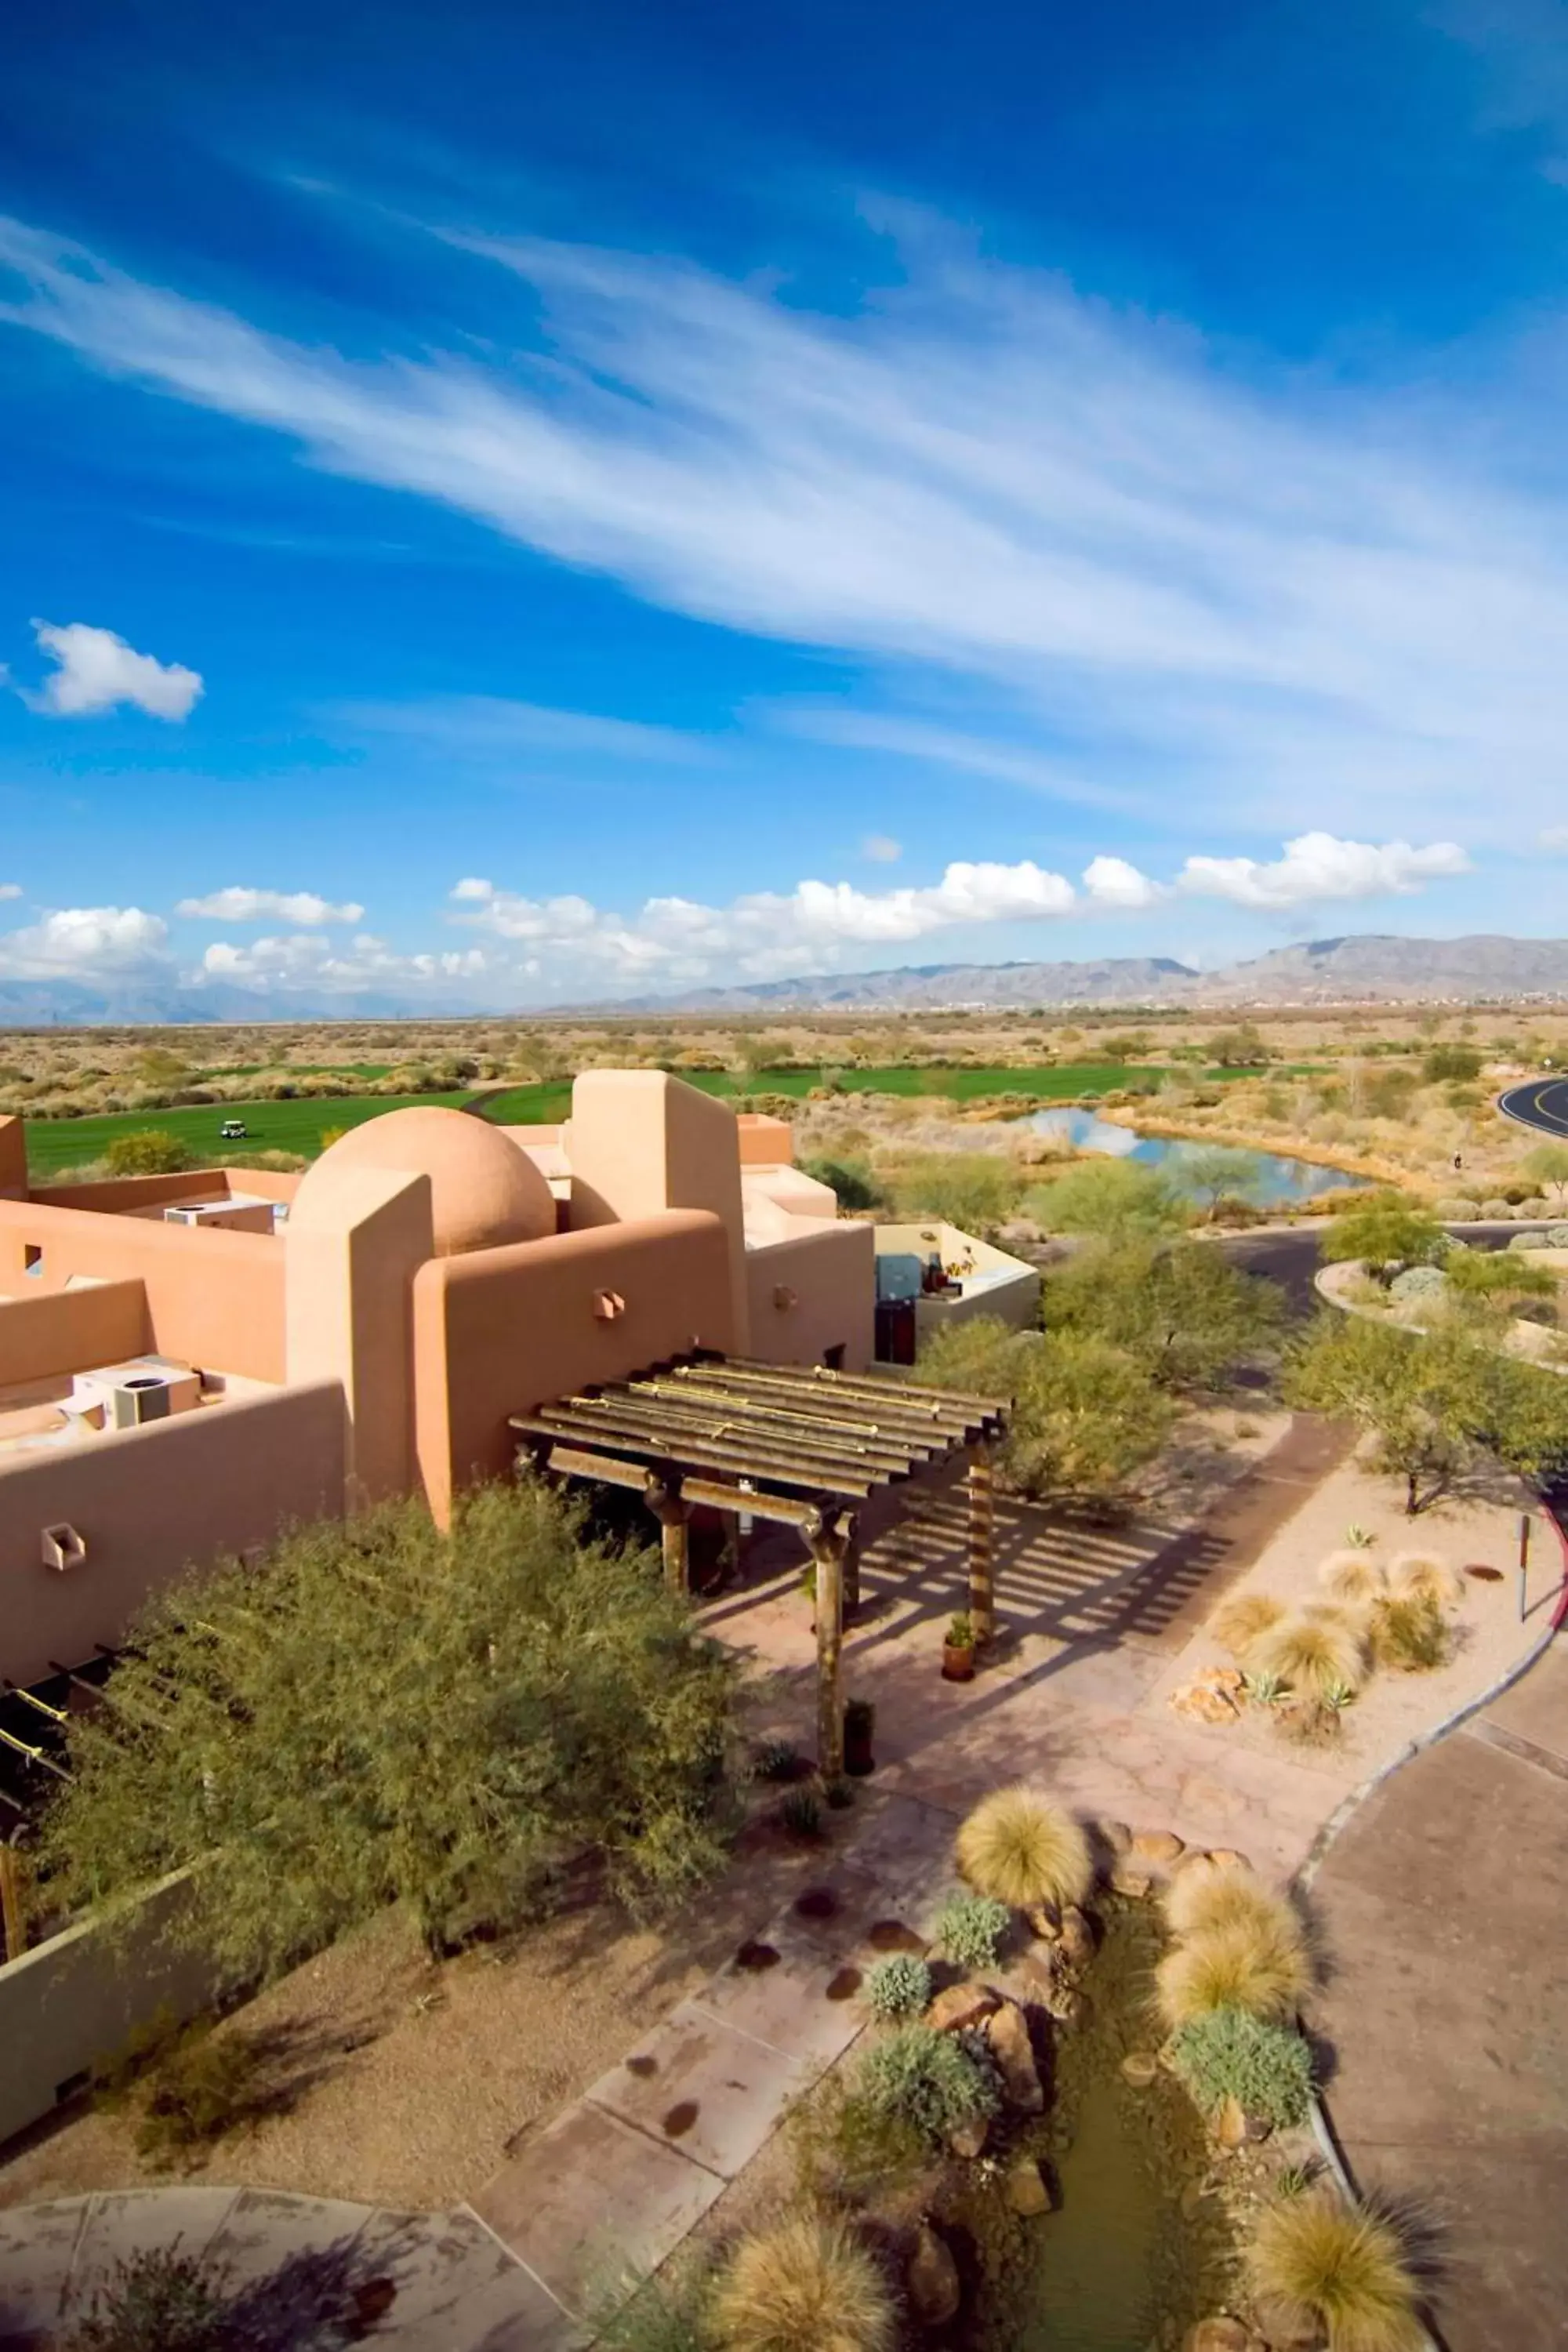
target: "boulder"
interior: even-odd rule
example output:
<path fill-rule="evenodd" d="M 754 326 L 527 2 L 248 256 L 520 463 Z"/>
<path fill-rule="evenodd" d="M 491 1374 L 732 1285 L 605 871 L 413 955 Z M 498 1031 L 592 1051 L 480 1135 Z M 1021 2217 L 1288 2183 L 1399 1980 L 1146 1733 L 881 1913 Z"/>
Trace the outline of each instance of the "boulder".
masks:
<path fill-rule="evenodd" d="M 1176 1864 L 1186 1851 L 1184 1841 L 1171 1831 L 1139 1831 L 1132 1837 L 1130 1857 L 1135 1864 L 1168 1868 Z"/>
<path fill-rule="evenodd" d="M 1120 1864 L 1112 1873 L 1110 1883 L 1115 1893 L 1135 1899 L 1146 1898 L 1152 1891 L 1152 1881 L 1149 1874 Z"/>
<path fill-rule="evenodd" d="M 1084 1913 L 1076 1906 L 1068 1906 L 1060 1916 L 1059 1948 L 1068 1963 L 1075 1969 L 1083 1969 L 1092 1960 L 1096 1948 L 1092 1929 Z"/>
<path fill-rule="evenodd" d="M 1209 1849 L 1205 1859 L 1216 1867 L 1250 1870 L 1252 1866 L 1247 1856 L 1236 1849 Z"/>
<path fill-rule="evenodd" d="M 1032 1934 L 1040 1940 L 1049 1942 L 1054 1941 L 1060 1936 L 1062 1921 L 1061 1915 L 1057 1906 L 1050 1904 L 1045 1904 L 1027 1912 L 1026 1916 Z"/>
<path fill-rule="evenodd" d="M 1016 2002 L 1006 2000 L 989 2016 L 985 2028 L 990 2049 L 1002 2078 L 1003 2093 L 1007 2105 L 1024 2114 L 1043 2113 L 1045 2099 L 1024 2011 Z"/>
<path fill-rule="evenodd" d="M 1024 2157 L 1017 2159 L 1009 2169 L 1005 2183 L 1005 2198 L 1010 2210 L 1022 2217 L 1035 2217 L 1053 2210 L 1053 2196 L 1037 2159 Z"/>
<path fill-rule="evenodd" d="M 1132 1834 L 1130 1827 L 1122 1822 L 1106 1819 L 1097 1823 L 1100 1843 L 1113 1855 L 1120 1858 L 1127 1853 L 1131 1846 Z"/>
<path fill-rule="evenodd" d="M 968 2159 L 977 2158 L 984 2151 L 988 2135 L 988 2119 L 983 2116 L 952 2133 L 948 2145 L 953 2156 Z"/>
<path fill-rule="evenodd" d="M 926 2021 L 939 2031 L 954 2032 L 978 2027 L 1001 2005 L 1001 1996 L 973 1979 L 943 1990 L 935 1996 L 927 2011 Z"/>
<path fill-rule="evenodd" d="M 1152 2086 L 1159 2073 L 1159 2063 L 1156 2054 L 1148 2051 L 1131 2051 L 1122 2059 L 1121 2069 L 1122 2077 L 1132 2088 L 1142 2089 Z"/>
<path fill-rule="evenodd" d="M 1215 2116 L 1213 2127 L 1220 2147 L 1234 2152 L 1246 2145 L 1248 2137 L 1247 2116 L 1239 2102 L 1233 2096 L 1227 2096 Z"/>
<path fill-rule="evenodd" d="M 1171 1693 L 1168 1703 L 1173 1712 L 1184 1720 L 1213 1726 L 1228 1726 L 1239 1720 L 1239 1706 L 1230 1695 L 1208 1685 L 1200 1679 L 1179 1686 Z"/>
<path fill-rule="evenodd" d="M 1317 2352 L 1323 2340 L 1322 2330 L 1313 2315 L 1299 2306 L 1261 2297 L 1255 2307 L 1258 2325 L 1272 2352 Z"/>
<path fill-rule="evenodd" d="M 1227 2315 L 1215 2315 L 1200 2320 L 1188 2332 L 1184 2340 L 1183 2352 L 1247 2352 L 1252 2340 L 1251 2331 L 1243 2322 Z"/>
<path fill-rule="evenodd" d="M 934 2330 L 947 2326 L 957 2314 L 962 2297 L 959 2275 L 952 2253 L 931 2225 L 922 2223 L 906 2269 L 906 2292 L 910 2311 L 921 2326 Z"/>

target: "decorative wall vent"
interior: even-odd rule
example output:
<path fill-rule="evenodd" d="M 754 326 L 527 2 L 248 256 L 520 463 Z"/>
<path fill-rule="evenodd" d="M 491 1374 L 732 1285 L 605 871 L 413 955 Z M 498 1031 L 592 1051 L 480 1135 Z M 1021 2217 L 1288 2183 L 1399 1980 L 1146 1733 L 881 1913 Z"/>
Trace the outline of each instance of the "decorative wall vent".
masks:
<path fill-rule="evenodd" d="M 606 1321 L 613 1321 L 622 1317 L 626 1310 L 626 1301 L 620 1294 L 607 1289 L 597 1291 L 595 1295 L 593 1310 L 596 1318 Z"/>
<path fill-rule="evenodd" d="M 43 1565 L 56 1571 L 62 1572 L 81 1565 L 87 1558 L 87 1548 L 84 1538 L 70 1524 L 62 1522 L 42 1529 L 41 1547 Z"/>

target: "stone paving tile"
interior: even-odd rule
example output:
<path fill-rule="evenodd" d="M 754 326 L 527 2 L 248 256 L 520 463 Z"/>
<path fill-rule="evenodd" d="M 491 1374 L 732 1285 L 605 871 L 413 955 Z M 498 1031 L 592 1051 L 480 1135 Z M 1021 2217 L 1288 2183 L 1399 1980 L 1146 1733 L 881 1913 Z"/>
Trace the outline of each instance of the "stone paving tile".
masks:
<path fill-rule="evenodd" d="M 54 2326 L 59 2316 L 78 2243 L 92 2202 L 89 2197 L 79 2197 L 0 2210 L 0 2347 L 10 2337 L 24 2340 Z"/>
<path fill-rule="evenodd" d="M 152 2190 L 101 2193 L 93 2198 L 81 2231 L 71 2273 L 70 2308 L 74 2316 L 88 2311 L 94 2292 L 108 2282 L 117 2263 L 133 2252 L 177 2249 L 184 2256 L 198 2257 L 204 2254 L 235 2207 L 239 2192 L 233 2189 L 181 2186 Z"/>
<path fill-rule="evenodd" d="M 620 2063 L 593 2084 L 584 2096 L 649 2136 L 678 2145 L 680 2154 L 731 2180 L 766 2142 L 785 2106 L 811 2084 L 821 2068 L 749 2036 L 689 2001 L 684 2001 Z"/>
<path fill-rule="evenodd" d="M 1568 1647 L 1556 1646 L 1511 1690 L 1504 1693 L 1486 1708 L 1483 1720 L 1559 1758 L 1568 1758 Z"/>
<path fill-rule="evenodd" d="M 665 2141 L 652 2139 L 596 2105 L 580 2102 L 497 2173 L 473 2200 L 473 2210 L 570 2313 L 584 2317 L 627 2274 L 647 2275 L 665 2261 L 722 2191 L 724 2181 Z"/>
<path fill-rule="evenodd" d="M 847 1966 L 858 1977 L 859 1970 L 831 1954 L 809 1957 L 792 1953 L 790 1960 L 751 1969 L 734 1963 L 708 1982 L 683 2008 L 713 2019 L 814 2069 L 829 2064 L 853 2042 L 865 2021 L 854 1999 L 830 1998 L 829 1988 L 837 1990 Z M 779 1950 L 763 1937 L 756 1940 L 768 1950 Z"/>
<path fill-rule="evenodd" d="M 460 2210 L 451 2216 L 382 2209 L 374 2213 L 356 2242 L 356 2274 L 366 2280 L 385 2278 L 396 2288 L 387 2318 L 387 2329 L 434 2327 L 442 2343 L 449 2343 L 451 2314 L 460 2305 L 522 2275 L 510 2254 L 473 2215 Z"/>
<path fill-rule="evenodd" d="M 589 2330 L 566 2315 L 540 2282 L 517 2263 L 510 2263 L 505 2276 L 472 2290 L 446 2315 L 418 2323 L 398 2322 L 395 2335 L 388 2329 L 388 2342 L 399 2352 L 584 2352 L 591 2340 Z"/>

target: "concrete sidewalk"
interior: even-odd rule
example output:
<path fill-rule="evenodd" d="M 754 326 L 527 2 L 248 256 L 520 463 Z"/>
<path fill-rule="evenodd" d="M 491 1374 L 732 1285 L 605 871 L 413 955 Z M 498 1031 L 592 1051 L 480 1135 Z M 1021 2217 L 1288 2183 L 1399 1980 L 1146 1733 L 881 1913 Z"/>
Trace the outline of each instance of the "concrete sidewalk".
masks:
<path fill-rule="evenodd" d="M 1562 1636 L 1521 1681 L 1458 1731 L 1408 1762 L 1366 1801 L 1330 1848 L 1312 1885 L 1333 1968 L 1314 2019 L 1334 2055 L 1327 2098 L 1332 2124 L 1357 2184 L 1435 2205 L 1451 2269 L 1438 2300 L 1447 2352 L 1552 2352 L 1568 2342 L 1568 1647 Z"/>

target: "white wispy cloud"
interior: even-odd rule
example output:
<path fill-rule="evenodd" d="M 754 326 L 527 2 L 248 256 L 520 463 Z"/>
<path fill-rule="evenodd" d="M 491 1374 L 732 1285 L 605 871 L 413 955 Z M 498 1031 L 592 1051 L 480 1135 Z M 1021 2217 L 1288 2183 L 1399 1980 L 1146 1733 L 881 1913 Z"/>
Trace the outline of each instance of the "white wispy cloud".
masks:
<path fill-rule="evenodd" d="M 584 975 L 630 979 L 652 971 L 679 982 L 734 971 L 754 978 L 836 968 L 845 954 L 891 950 L 946 930 L 1138 912 L 1187 895 L 1216 897 L 1274 911 L 1413 893 L 1426 881 L 1469 871 L 1469 860 L 1457 845 L 1361 844 L 1319 833 L 1297 837 L 1276 862 L 1190 856 L 1170 882 L 1158 881 L 1121 857 L 1105 854 L 1090 860 L 1079 883 L 1032 863 L 951 863 L 937 884 L 866 892 L 847 882 L 802 881 L 789 893 L 746 893 L 720 908 L 679 898 L 650 898 L 630 917 L 600 908 L 579 895 L 535 899 L 473 876 L 460 880 L 450 892 L 457 919 Z"/>
<path fill-rule="evenodd" d="M 38 690 L 18 689 L 29 708 L 41 714 L 61 718 L 101 715 L 127 703 L 164 720 L 178 722 L 186 719 L 205 688 L 197 672 L 178 664 L 166 664 L 137 651 L 114 632 L 80 623 L 58 625 L 37 619 L 32 624 L 38 647 L 56 666 Z"/>
<path fill-rule="evenodd" d="M 868 862 L 889 864 L 898 862 L 902 855 L 902 844 L 889 835 L 872 834 L 866 836 L 861 843 L 861 854 Z"/>
<path fill-rule="evenodd" d="M 396 702 L 350 702 L 334 706 L 329 718 L 352 730 L 433 747 L 447 754 L 488 759 L 522 754 L 608 759 L 616 761 L 682 764 L 705 761 L 712 756 L 712 744 L 701 736 L 643 722 L 483 695 L 453 695 Z"/>
<path fill-rule="evenodd" d="M 827 315 L 678 263 L 529 241 L 466 240 L 496 267 L 490 317 L 459 352 L 353 360 L 151 285 L 36 228 L 0 227 L 0 253 L 24 284 L 0 315 L 69 346 L 89 365 L 292 438 L 321 467 L 445 503 L 569 564 L 594 568 L 682 613 L 859 657 L 873 676 L 884 728 L 926 723 L 929 681 L 940 672 L 977 710 L 947 748 L 954 764 L 1125 796 L 1161 816 L 1174 794 L 1194 822 L 1312 826 L 1409 831 L 1418 820 L 1475 838 L 1527 838 L 1552 812 L 1568 719 L 1568 530 L 1559 492 L 1531 496 L 1489 474 L 1462 418 L 1441 418 L 1426 385 L 1342 388 L 1256 369 L 1252 384 L 1195 337 L 1084 299 L 1060 280 L 910 245 L 907 283 L 849 316 Z M 542 299 L 548 348 L 515 356 L 531 327 L 522 280 Z"/>
<path fill-rule="evenodd" d="M 37 923 L 0 935 L 0 974 L 16 979 L 46 980 L 116 976 L 169 971 L 168 926 L 161 917 L 140 908 L 110 907 L 52 910 L 43 914 Z"/>
<path fill-rule="evenodd" d="M 277 921 L 305 927 L 359 923 L 365 908 L 356 902 L 333 903 L 312 892 L 287 892 L 230 885 L 203 897 L 182 899 L 175 908 L 176 915 L 190 919 L 208 919 L 229 922 Z"/>
<path fill-rule="evenodd" d="M 0 883 L 0 900 L 10 900 L 21 898 L 24 894 L 21 885 L 14 883 Z"/>

